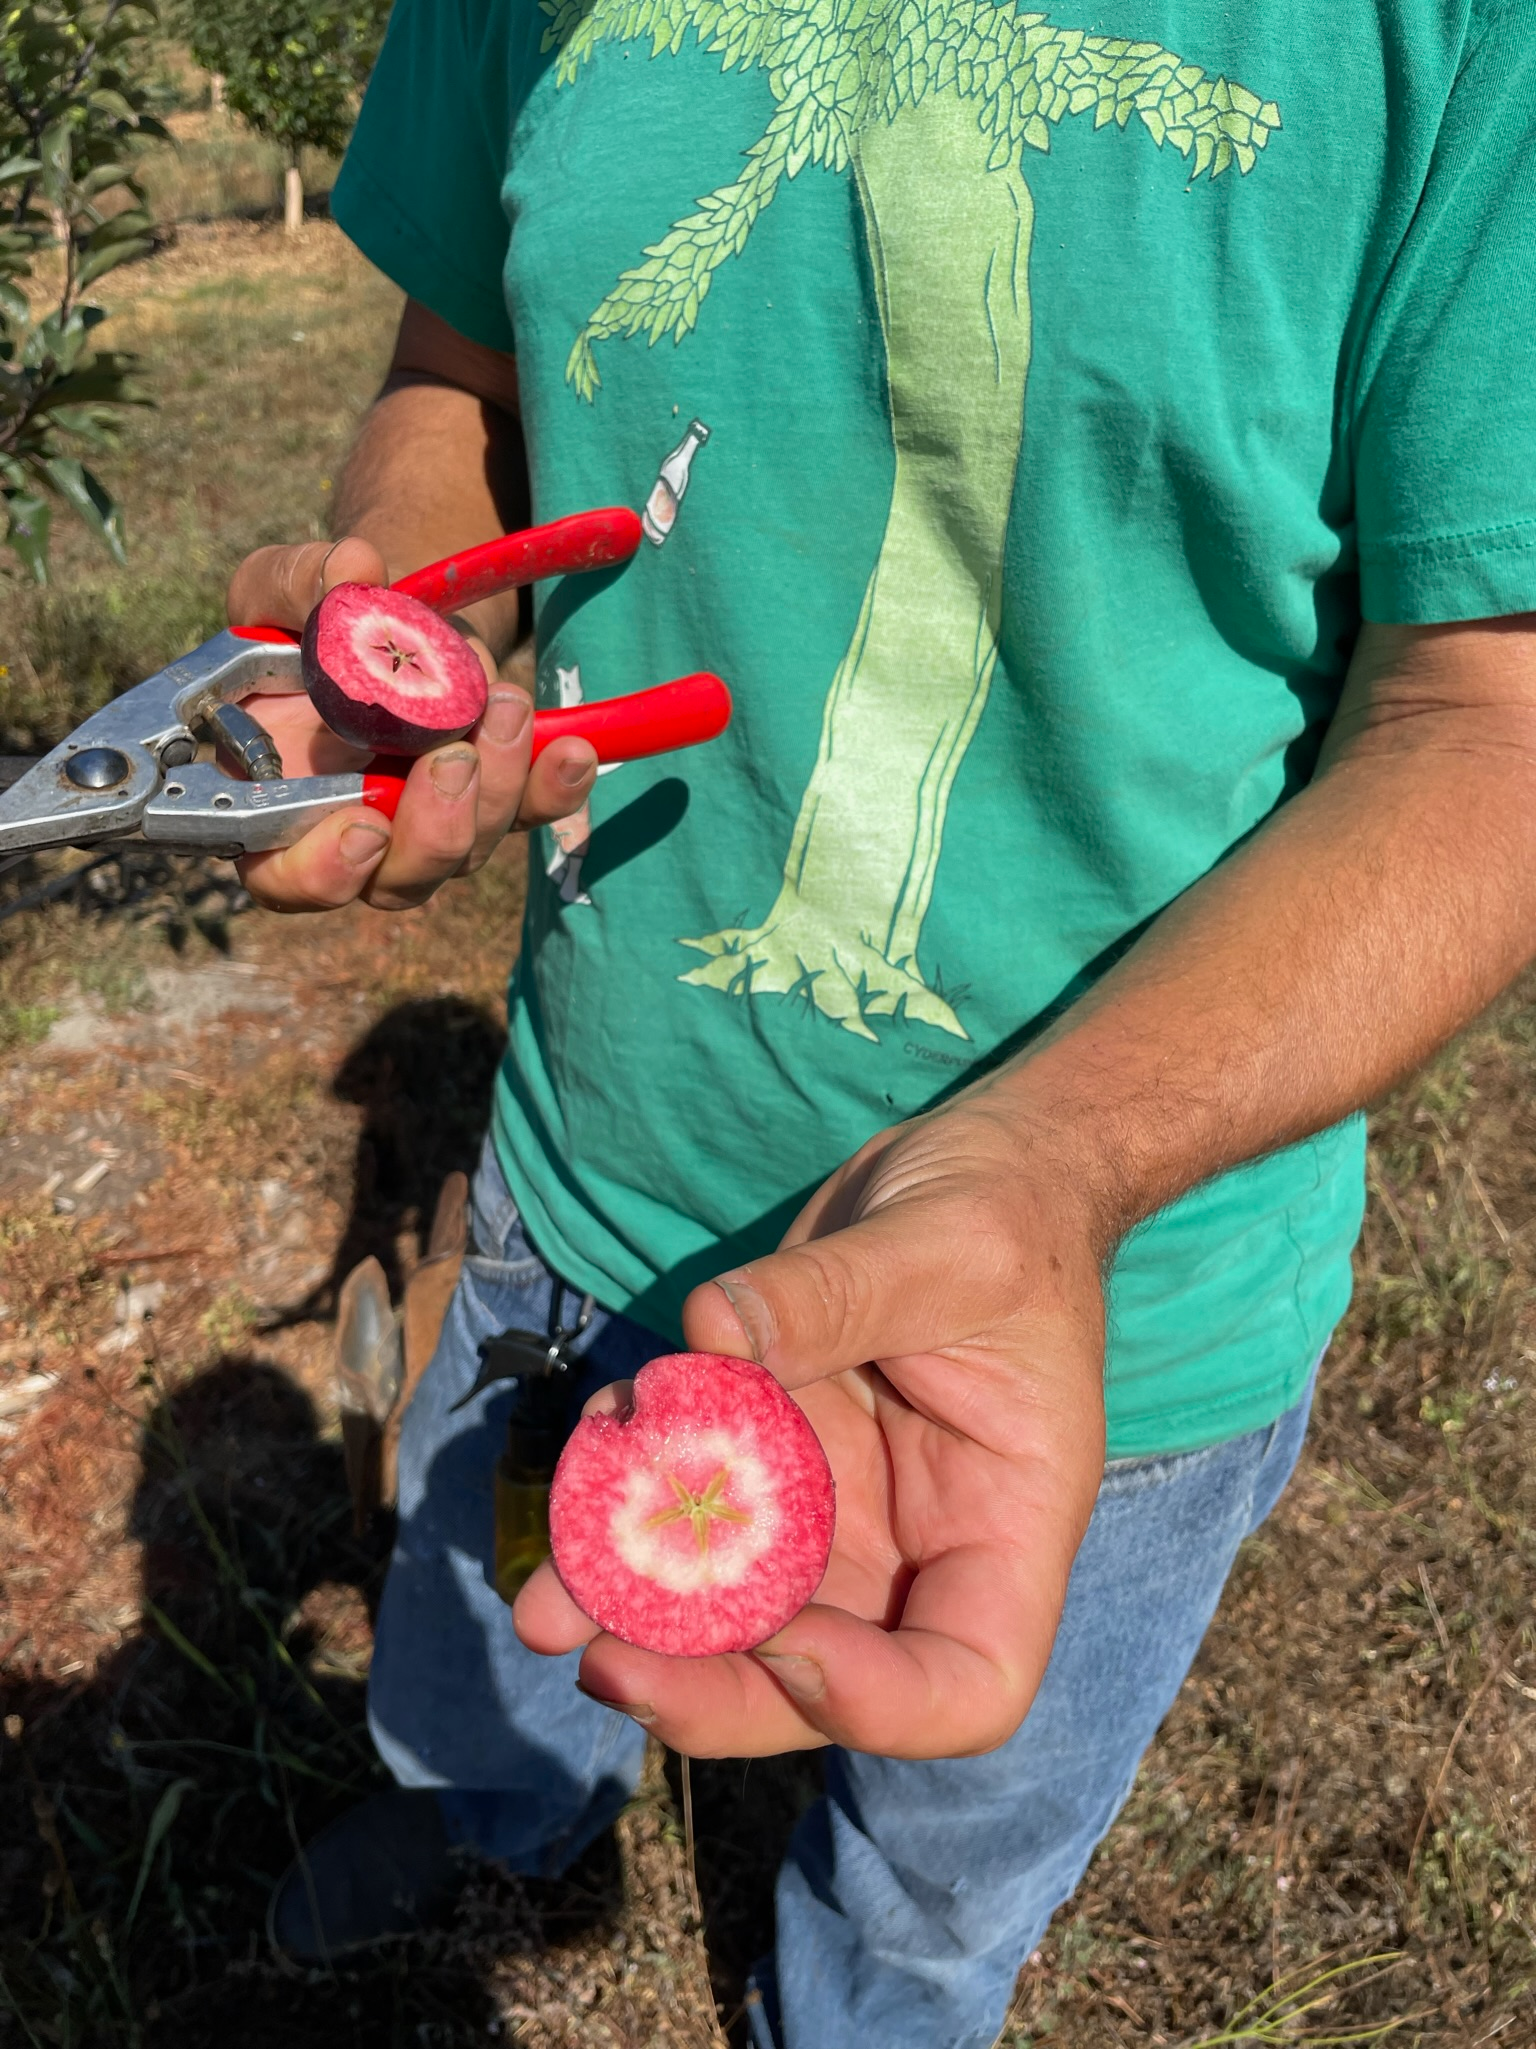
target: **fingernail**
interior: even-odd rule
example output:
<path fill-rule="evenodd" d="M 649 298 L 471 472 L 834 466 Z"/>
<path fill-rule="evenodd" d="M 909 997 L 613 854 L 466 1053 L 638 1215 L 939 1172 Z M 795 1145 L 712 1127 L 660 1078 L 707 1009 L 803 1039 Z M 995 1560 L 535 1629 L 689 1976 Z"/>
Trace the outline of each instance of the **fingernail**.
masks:
<path fill-rule="evenodd" d="M 715 1284 L 727 1298 L 740 1323 L 754 1360 L 762 1364 L 775 1336 L 773 1319 L 768 1306 L 742 1274 L 718 1279 Z"/>
<path fill-rule="evenodd" d="M 774 1653 L 759 1649 L 755 1654 L 779 1683 L 795 1698 L 807 1701 L 817 1700 L 824 1695 L 826 1686 L 825 1673 L 816 1661 L 803 1655 Z"/>
<path fill-rule="evenodd" d="M 566 759 L 561 762 L 557 771 L 558 781 L 567 788 L 573 790 L 583 785 L 589 779 L 593 766 L 592 762 L 573 759 Z"/>
<path fill-rule="evenodd" d="M 447 798 L 457 799 L 466 792 L 478 769 L 478 757 L 472 748 L 444 750 L 433 756 L 430 768 L 431 777 L 438 792 Z"/>
<path fill-rule="evenodd" d="M 532 710 L 530 700 L 520 692 L 508 691 L 491 694 L 481 726 L 482 734 L 495 744 L 510 745 L 520 740 L 528 724 Z"/>
<path fill-rule="evenodd" d="M 654 1721 L 656 1711 L 649 1702 L 623 1702 L 609 1699 L 590 1690 L 578 1680 L 576 1689 L 595 1703 L 614 1712 L 628 1716 L 644 1726 Z"/>
<path fill-rule="evenodd" d="M 369 825 L 359 823 L 348 826 L 341 836 L 339 844 L 342 857 L 348 865 L 360 867 L 372 864 L 382 857 L 391 842 L 389 834 Z"/>

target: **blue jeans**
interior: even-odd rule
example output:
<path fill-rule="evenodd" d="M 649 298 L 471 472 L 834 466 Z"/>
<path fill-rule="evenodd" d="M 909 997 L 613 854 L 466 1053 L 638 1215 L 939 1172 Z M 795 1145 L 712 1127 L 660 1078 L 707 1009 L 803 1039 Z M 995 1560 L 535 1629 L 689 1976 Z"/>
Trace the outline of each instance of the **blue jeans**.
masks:
<path fill-rule="evenodd" d="M 1079 1556 L 1046 1678 L 1025 1725 L 1004 1747 L 983 1757 L 918 1764 L 835 1750 L 827 1753 L 826 1796 L 801 1820 L 777 1885 L 777 1957 L 759 1972 L 749 2013 L 758 2049 L 989 2049 L 1003 2021 L 1018 1970 L 1076 1884 L 1132 1786 L 1139 1761 L 1180 1686 L 1214 1612 L 1239 1546 L 1273 1509 L 1298 1459 L 1311 1393 L 1270 1427 L 1191 1453 L 1111 1462 Z M 381 1757 L 402 1785 L 437 1787 L 454 1837 L 526 1874 L 555 1875 L 614 1818 L 635 1787 L 645 1743 L 640 1727 L 574 1691 L 576 1658 L 542 1659 L 523 1649 L 493 1585 L 493 1475 L 513 1394 L 496 1387 L 449 1415 L 475 1378 L 479 1342 L 511 1326 L 544 1330 L 555 1281 L 527 1240 L 489 1149 L 475 1185 L 473 1247 L 436 1351 L 401 1433 L 399 1537 L 381 1608 L 370 1688 L 370 1723 Z M 597 1312 L 581 1343 L 583 1396 L 668 1348 L 629 1320 Z"/>

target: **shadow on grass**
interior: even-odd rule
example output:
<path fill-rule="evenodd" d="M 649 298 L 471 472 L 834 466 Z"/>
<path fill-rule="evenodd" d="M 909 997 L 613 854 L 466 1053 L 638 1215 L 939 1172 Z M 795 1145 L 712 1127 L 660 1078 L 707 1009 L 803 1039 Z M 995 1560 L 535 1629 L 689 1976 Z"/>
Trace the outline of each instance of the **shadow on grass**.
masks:
<path fill-rule="evenodd" d="M 267 1895 L 299 1843 L 385 1781 L 366 1732 L 365 1687 L 373 1618 L 388 1556 L 389 1528 L 354 1537 L 339 1443 L 323 1438 L 310 1396 L 280 1366 L 253 1350 L 180 1382 L 145 1366 L 153 1404 L 141 1430 L 128 1536 L 140 1549 L 141 1619 L 122 1649 L 85 1682 L 58 1685 L 14 1669 L 0 1679 L 0 2041 L 70 2044 L 347 2044 L 483 2042 L 497 2013 L 486 1980 L 496 1956 L 542 1945 L 545 1916 L 560 1938 L 617 1910 L 612 1845 L 561 1888 L 535 1888 L 487 1875 L 450 1929 L 385 1949 L 334 1973 L 298 1974 L 272 1959 L 264 1937 Z M 433 1202 L 445 1173 L 474 1163 L 501 1035 L 488 1017 L 457 998 L 399 1005 L 364 1037 L 336 1074 L 336 1094 L 362 1107 L 351 1218 L 335 1263 L 338 1276 L 369 1249 L 394 1262 L 397 1237 Z"/>
<path fill-rule="evenodd" d="M 328 1274 L 300 1300 L 267 1319 L 267 1332 L 333 1315 L 340 1286 L 357 1264 L 370 1255 L 380 1259 L 397 1302 L 403 1289 L 402 1240 L 422 1239 L 430 1228 L 444 1180 L 458 1170 L 473 1178 L 489 1115 L 490 1092 L 505 1042 L 504 1028 L 486 1010 L 457 995 L 404 1001 L 385 1014 L 344 1058 L 331 1084 L 334 1097 L 362 1111 L 352 1175 L 351 1208 Z"/>
<path fill-rule="evenodd" d="M 145 1426 L 130 1529 L 142 1549 L 142 1629 L 80 1687 L 8 1678 L 0 1686 L 6 1733 L 0 1790 L 0 2040 L 82 2044 L 356 2044 L 485 2042 L 498 2012 L 486 1982 L 492 1963 L 611 1919 L 620 1905 L 610 1843 L 560 1885 L 524 1885 L 485 1872 L 453 1926 L 379 1950 L 331 1972 L 298 1973 L 272 1958 L 263 1933 L 267 1895 L 299 1843 L 383 1781 L 363 1720 L 368 1624 L 382 1580 L 388 1533 L 353 1538 L 339 1448 L 319 1438 L 309 1398 L 282 1370 L 258 1356 L 232 1356 L 181 1387 L 162 1391 Z"/>
<path fill-rule="evenodd" d="M 266 1900 L 299 1844 L 386 1781 L 365 1727 L 366 1673 L 391 1534 L 385 1520 L 355 1537 L 340 1452 L 303 1388 L 260 1349 L 257 1343 L 182 1381 L 150 1364 L 127 1537 L 140 1549 L 140 1620 L 116 1655 L 75 1684 L 0 1672 L 0 2043 L 298 2049 L 480 2043 L 498 2036 L 510 1961 L 537 1975 L 543 2042 L 616 2039 L 584 2028 L 592 1977 L 614 1969 L 615 1931 L 664 1911 L 604 1839 L 560 1882 L 521 1882 L 482 1867 L 449 1925 L 326 1971 L 298 1972 L 271 1956 L 265 1937 Z M 399 1004 L 344 1059 L 334 1092 L 362 1109 L 351 1211 L 332 1279 L 370 1251 L 394 1266 L 399 1239 L 431 1214 L 444 1175 L 474 1166 L 502 1036 L 489 1015 L 455 996 Z M 739 2014 L 746 1971 L 771 1943 L 772 1878 L 794 1820 L 814 1792 L 815 1763 L 793 1760 L 695 1766 L 701 1886 L 720 2010 Z M 323 1314 L 329 1282 L 281 1321 Z"/>
<path fill-rule="evenodd" d="M 217 2044 L 224 2049 L 484 2043 L 497 2035 L 502 2010 L 491 1981 L 508 1960 L 564 1952 L 548 1965 L 548 2000 L 608 1949 L 634 1892 L 607 1836 L 560 1882 L 517 1881 L 481 1866 L 451 1924 L 320 1971 L 300 1972 L 272 1957 L 265 1938 L 266 1899 L 296 1846 L 385 1781 L 363 1718 L 369 1623 L 383 1581 L 388 1532 L 353 1537 L 338 1446 L 319 1438 L 309 1398 L 281 1369 L 257 1356 L 233 1356 L 159 1399 L 144 1428 L 131 1531 L 142 1548 L 142 1625 L 124 1649 L 81 1686 L 0 1679 L 0 2041 L 84 2045 Z M 820 1779 L 815 1759 L 694 1765 L 699 1869 L 715 1995 L 723 2015 L 739 2015 L 747 1971 L 771 1943 L 773 1877 L 789 1833 Z"/>

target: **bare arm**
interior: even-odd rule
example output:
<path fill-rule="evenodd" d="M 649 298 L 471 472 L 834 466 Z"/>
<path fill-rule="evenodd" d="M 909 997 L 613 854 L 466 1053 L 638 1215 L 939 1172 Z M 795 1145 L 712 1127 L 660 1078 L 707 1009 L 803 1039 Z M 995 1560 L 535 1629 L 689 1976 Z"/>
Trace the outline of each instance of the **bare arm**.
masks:
<path fill-rule="evenodd" d="M 1051 1125 L 1088 1175 L 1106 1244 L 1187 1189 L 1227 1168 L 1310 1134 L 1380 1097 L 1483 1009 L 1536 953 L 1536 616 L 1431 628 L 1365 626 L 1315 781 L 1241 850 L 1169 909 L 1127 958 L 987 1094 L 1034 1120 L 1049 1103 Z"/>
<path fill-rule="evenodd" d="M 228 593 L 231 621 L 300 627 L 324 591 L 346 581 L 383 583 L 522 524 L 527 516 L 527 484 L 514 359 L 468 340 L 418 304 L 407 302 L 387 380 L 362 426 L 340 482 L 334 520 L 337 541 L 263 548 L 239 566 Z M 480 866 L 509 828 L 547 822 L 579 808 L 591 787 L 596 757 L 586 742 L 566 741 L 549 748 L 530 772 L 531 705 L 525 693 L 495 679 L 496 660 L 516 643 L 519 599 L 512 593 L 468 610 L 458 621 L 479 646 L 493 685 L 487 716 L 470 740 L 434 752 L 415 767 L 393 828 L 363 810 L 330 818 L 290 850 L 248 859 L 241 872 L 257 898 L 279 909 L 327 909 L 361 896 L 384 909 L 419 903 L 447 878 Z M 322 728 L 304 698 L 264 699 L 262 712 L 292 773 L 336 771 L 359 760 Z"/>

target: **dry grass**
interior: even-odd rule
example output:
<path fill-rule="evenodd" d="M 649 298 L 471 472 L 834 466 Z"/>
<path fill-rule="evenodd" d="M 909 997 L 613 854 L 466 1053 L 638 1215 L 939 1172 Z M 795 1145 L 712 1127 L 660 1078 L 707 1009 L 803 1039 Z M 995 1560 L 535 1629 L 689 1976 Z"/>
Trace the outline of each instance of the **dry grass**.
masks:
<path fill-rule="evenodd" d="M 558 1886 L 480 1878 L 449 1928 L 333 1975 L 286 1972 L 264 1951 L 263 1897 L 294 1841 L 375 1782 L 362 1696 L 387 1532 L 351 1537 L 325 1363 L 335 1278 L 367 1250 L 402 1277 L 442 1175 L 472 1158 L 501 1031 L 499 995 L 521 895 L 513 850 L 482 877 L 409 917 L 286 922 L 243 911 L 217 877 L 145 869 L 0 932 L 0 1393 L 54 1374 L 0 1429 L 0 2033 L 5 2044 L 441 2045 L 500 2039 L 536 2049 L 698 2049 L 719 2039 L 682 1851 L 676 1784 L 657 1761 L 615 1836 Z M 1325 1369 L 1312 1441 L 1291 1495 L 1240 1563 L 1210 1640 L 1090 1876 L 1020 1980 L 1008 2048 L 1349 2039 L 1533 2049 L 1536 2007 L 1536 982 L 1510 1000 L 1374 1120 L 1375 1198 L 1359 1258 L 1359 1299 Z M 134 424 L 118 468 L 136 548 L 127 577 L 68 544 L 54 595 L 0 594 L 0 747 L 41 735 L 206 630 L 228 567 L 253 542 L 319 528 L 327 479 L 382 361 L 394 300 L 323 228 L 298 246 L 243 227 L 183 245 L 120 279 L 122 323 L 162 365 L 163 411 Z M 695 1768 L 700 1882 L 718 2017 L 738 2040 L 743 1975 L 770 1938 L 773 1864 L 817 1777 L 813 1761 Z M 85 1033 L 73 1052 L 42 1036 L 60 1012 Z M 223 1007 L 198 1025 L 195 997 L 222 974 Z M 70 1215 L 53 1201 L 110 1163 Z"/>
<path fill-rule="evenodd" d="M 254 219 L 277 218 L 281 212 L 285 157 L 281 148 L 254 135 L 234 116 L 201 108 L 171 115 L 166 123 L 174 139 L 174 148 L 149 151 L 144 162 L 144 181 L 152 218 L 161 225 L 221 220 L 235 214 Z M 338 164 L 319 152 L 305 151 L 302 162 L 306 191 L 314 199 L 328 192 Z"/>
<path fill-rule="evenodd" d="M 1536 984 L 1528 984 L 1373 1120 L 1372 1172 L 1376 1193 L 1357 1260 L 1358 1299 L 1326 1363 L 1310 1445 L 1297 1480 L 1271 1525 L 1247 1548 L 1202 1656 L 1080 1898 L 1061 1915 L 1017 2002 L 1015 2042 L 1101 2043 L 1121 2027 L 1172 2042 L 1214 2035 L 1262 1985 L 1313 1961 L 1393 1953 L 1391 1965 L 1339 1985 L 1334 2006 L 1310 2020 L 1320 2036 L 1393 2021 L 1407 2043 L 1536 2042 L 1536 1470 L 1536 1118 L 1531 1109 Z"/>

